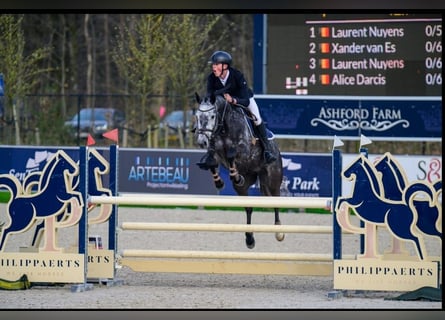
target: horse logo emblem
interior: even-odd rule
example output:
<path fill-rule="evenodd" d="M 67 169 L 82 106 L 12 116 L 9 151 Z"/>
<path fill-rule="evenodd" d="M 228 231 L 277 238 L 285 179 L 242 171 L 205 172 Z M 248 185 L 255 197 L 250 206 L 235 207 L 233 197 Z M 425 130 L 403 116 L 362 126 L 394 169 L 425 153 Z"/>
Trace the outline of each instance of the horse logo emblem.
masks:
<path fill-rule="evenodd" d="M 365 235 L 365 251 L 359 258 L 379 258 L 377 251 L 377 226 L 386 227 L 393 238 L 393 253 L 400 253 L 401 241 L 413 243 L 418 260 L 428 261 L 428 256 L 424 242 L 424 236 L 437 237 L 441 242 L 442 236 L 441 222 L 442 218 L 441 205 L 439 201 L 442 190 L 442 181 L 436 181 L 433 185 L 420 181 L 408 183 L 404 170 L 390 153 L 385 153 L 383 157 L 374 165 L 363 155 L 358 156 L 342 173 L 344 178 L 353 182 L 352 195 L 339 198 L 336 205 L 337 221 L 344 230 L 354 233 L 360 233 Z M 350 218 L 349 209 L 364 223 L 364 227 L 358 227 L 351 222 Z"/>
<path fill-rule="evenodd" d="M 0 247 L 0 251 L 3 251 L 7 237 L 11 234 L 24 232 L 30 229 L 33 225 L 36 219 L 49 218 L 54 218 L 61 214 L 65 214 L 69 205 L 75 213 L 75 217 L 80 216 L 83 203 L 82 196 L 80 192 L 73 190 L 73 179 L 79 173 L 79 169 L 75 162 L 63 151 L 59 150 L 47 163 L 42 172 L 38 175 L 34 175 L 22 186 L 19 180 L 14 176 L 7 174 L 0 175 L 0 185 L 9 189 L 11 196 L 6 209 L 10 221 L 3 225 L 1 230 Z M 51 229 L 47 228 L 49 232 L 55 233 L 55 226 L 53 225 Z M 37 188 L 37 192 L 31 192 L 34 186 Z"/>
<path fill-rule="evenodd" d="M 79 167 L 64 151 L 60 150 L 50 158 L 41 172 L 33 172 L 26 177 L 21 185 L 19 180 L 14 175 L 0 175 L 0 186 L 6 187 L 12 193 L 6 209 L 10 222 L 0 224 L 0 252 L 4 250 L 4 246 L 9 235 L 16 233 L 26 232 L 37 223 L 32 241 L 32 247 L 38 247 L 42 236 L 45 235 L 45 242 L 40 251 L 45 252 L 60 252 L 61 248 L 57 248 L 55 231 L 59 228 L 64 228 L 76 225 L 79 221 L 83 212 L 82 209 L 84 205 L 82 195 L 78 190 L 79 180 Z M 111 195 L 111 191 L 103 186 L 102 176 L 109 172 L 109 165 L 106 159 L 96 150 L 92 149 L 88 153 L 88 189 L 90 195 Z M 108 220 L 112 211 L 112 205 L 101 205 L 97 216 L 88 218 L 88 224 L 99 224 Z M 88 204 L 88 212 L 92 211 L 97 205 Z"/>

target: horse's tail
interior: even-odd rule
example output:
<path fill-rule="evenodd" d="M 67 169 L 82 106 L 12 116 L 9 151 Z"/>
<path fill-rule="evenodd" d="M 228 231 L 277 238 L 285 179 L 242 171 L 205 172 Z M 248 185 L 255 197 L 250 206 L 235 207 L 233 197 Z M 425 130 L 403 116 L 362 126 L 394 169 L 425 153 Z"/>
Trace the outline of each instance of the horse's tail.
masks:
<path fill-rule="evenodd" d="M 428 185 L 422 182 L 414 182 L 405 189 L 403 198 L 406 204 L 410 204 L 409 203 L 411 199 L 416 193 L 421 192 L 426 193 L 429 197 L 430 204 L 434 202 L 436 197 L 435 195 L 435 191 Z"/>
<path fill-rule="evenodd" d="M 19 192 L 21 184 L 20 183 L 18 179 L 14 176 L 7 174 L 2 174 L 4 175 L 0 175 L 0 186 L 4 186 L 11 191 L 9 202 L 13 201 L 16 197 Z M 5 224 L 5 222 L 0 222 L 0 232 L 1 236 L 0 243 L 0 252 L 2 250 L 5 235 L 7 235 L 3 232 L 3 228 Z"/>
<path fill-rule="evenodd" d="M 2 174 L 4 175 L 0 175 L 0 186 L 5 186 L 11 193 L 10 201 L 16 197 L 20 192 L 21 188 L 21 184 L 18 179 L 14 176 L 7 174 Z"/>
<path fill-rule="evenodd" d="M 426 184 L 422 183 L 415 183 L 410 185 L 405 194 L 405 200 L 408 205 L 411 199 L 415 210 L 417 214 L 417 218 L 416 225 L 420 231 L 427 235 L 434 236 L 442 237 L 440 222 L 441 216 L 441 211 L 438 206 L 437 201 L 438 194 L 435 189 Z M 418 199 L 414 200 L 413 197 L 418 192 L 423 192 L 428 195 L 429 199 Z"/>

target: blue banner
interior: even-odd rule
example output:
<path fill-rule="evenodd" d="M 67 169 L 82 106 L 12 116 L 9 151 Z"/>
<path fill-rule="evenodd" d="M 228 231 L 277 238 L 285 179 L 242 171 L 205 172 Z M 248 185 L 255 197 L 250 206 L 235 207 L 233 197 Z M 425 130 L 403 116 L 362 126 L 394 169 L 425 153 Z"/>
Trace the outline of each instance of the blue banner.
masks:
<path fill-rule="evenodd" d="M 158 150 L 136 149 L 120 149 L 119 162 L 119 192 L 151 193 L 182 194 L 197 194 L 212 195 L 216 194 L 216 190 L 214 186 L 210 172 L 199 169 L 196 164 L 204 154 L 204 150 L 199 152 L 187 150 Z"/>
<path fill-rule="evenodd" d="M 26 176 L 34 172 L 42 171 L 47 162 L 58 150 L 63 149 L 74 161 L 78 161 L 79 157 L 79 148 L 71 148 L 63 147 L 65 148 L 55 147 L 22 147 L 9 146 L 5 147 L 0 147 L 2 157 L 0 159 L 0 174 L 9 174 L 13 175 L 21 182 L 23 182 Z"/>
<path fill-rule="evenodd" d="M 215 188 L 212 177 L 209 171 L 199 169 L 196 164 L 204 154 L 204 150 L 172 150 L 119 148 L 118 192 L 126 193 L 161 193 L 170 194 L 235 195 L 227 170 L 220 168 L 222 177 L 225 182 L 225 187 L 220 191 Z M 284 176 L 281 191 L 281 196 L 316 197 L 330 197 L 332 188 L 331 178 L 331 154 L 311 154 L 283 153 L 283 170 Z M 0 174 L 11 174 L 15 176 L 22 182 L 28 174 L 42 170 L 50 157 L 58 150 L 62 149 L 76 162 L 79 158 L 79 148 L 73 147 L 27 147 L 1 146 L 0 151 L 2 155 L 0 159 Z M 96 148 L 105 159 L 109 160 L 109 148 Z M 257 185 L 252 185 L 250 195 L 259 195 L 259 189 Z M 108 187 L 108 176 L 104 176 L 103 187 Z"/>
<path fill-rule="evenodd" d="M 256 100 L 269 129 L 278 136 L 308 138 L 331 139 L 335 135 L 343 139 L 358 140 L 362 134 L 373 140 L 439 141 L 442 137 L 442 101 L 440 97 L 424 97 L 417 99 L 412 98 L 345 97 L 341 98 L 325 97 L 302 97 L 275 95 L 257 95 Z"/>
<path fill-rule="evenodd" d="M 332 194 L 332 154 L 312 154 L 282 153 L 283 163 L 283 180 L 280 192 L 281 196 L 302 197 L 330 197 Z M 228 169 L 221 168 L 221 176 L 226 183 L 225 189 L 221 190 L 220 194 L 225 195 L 232 195 L 236 194 L 231 184 L 226 181 L 230 181 Z M 259 184 L 254 184 L 249 191 L 249 195 L 260 195 Z"/>

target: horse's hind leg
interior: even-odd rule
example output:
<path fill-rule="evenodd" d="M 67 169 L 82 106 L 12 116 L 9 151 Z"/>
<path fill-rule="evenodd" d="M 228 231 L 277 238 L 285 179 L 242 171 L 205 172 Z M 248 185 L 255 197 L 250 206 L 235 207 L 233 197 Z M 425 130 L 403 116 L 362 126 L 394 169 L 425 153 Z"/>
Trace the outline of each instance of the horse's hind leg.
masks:
<path fill-rule="evenodd" d="M 274 208 L 275 216 L 275 225 L 281 225 L 281 222 L 279 218 L 279 210 L 278 208 Z M 281 232 L 277 232 L 276 234 L 275 232 L 275 237 L 277 241 L 283 241 L 285 237 L 285 234 Z"/>
<path fill-rule="evenodd" d="M 414 215 L 411 211 L 407 211 L 407 214 L 403 215 L 403 219 L 399 218 L 401 217 L 397 211 L 391 210 L 387 215 L 386 219 L 388 227 L 393 234 L 402 239 L 407 240 L 413 242 L 417 251 L 420 260 L 424 260 L 427 256 L 426 249 L 422 236 L 418 235 L 417 232 L 413 233 L 411 228 L 414 223 L 415 225 Z"/>
<path fill-rule="evenodd" d="M 249 249 L 253 249 L 255 246 L 255 240 L 252 232 L 247 232 L 245 233 L 246 239 L 246 245 Z M 247 223 L 249 226 L 251 223 L 251 218 L 253 209 L 250 207 L 246 207 L 245 210 L 246 211 Z"/>
<path fill-rule="evenodd" d="M 260 185 L 261 193 L 265 196 L 271 197 L 276 195 L 276 197 L 280 196 L 280 189 L 282 178 L 282 176 L 274 177 L 270 172 L 266 175 L 260 175 Z M 274 207 L 275 219 L 275 225 L 281 225 L 279 214 L 279 209 Z M 277 241 L 283 241 L 286 235 L 282 232 L 276 232 L 275 237 Z"/>

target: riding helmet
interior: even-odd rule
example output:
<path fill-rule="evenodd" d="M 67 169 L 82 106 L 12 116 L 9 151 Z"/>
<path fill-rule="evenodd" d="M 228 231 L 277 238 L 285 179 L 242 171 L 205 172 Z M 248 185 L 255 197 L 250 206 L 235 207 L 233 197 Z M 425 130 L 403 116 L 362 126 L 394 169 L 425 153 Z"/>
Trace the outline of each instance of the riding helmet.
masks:
<path fill-rule="evenodd" d="M 226 64 L 230 66 L 232 63 L 232 56 L 228 53 L 224 51 L 215 51 L 212 55 L 210 59 L 209 63 L 222 63 Z"/>

